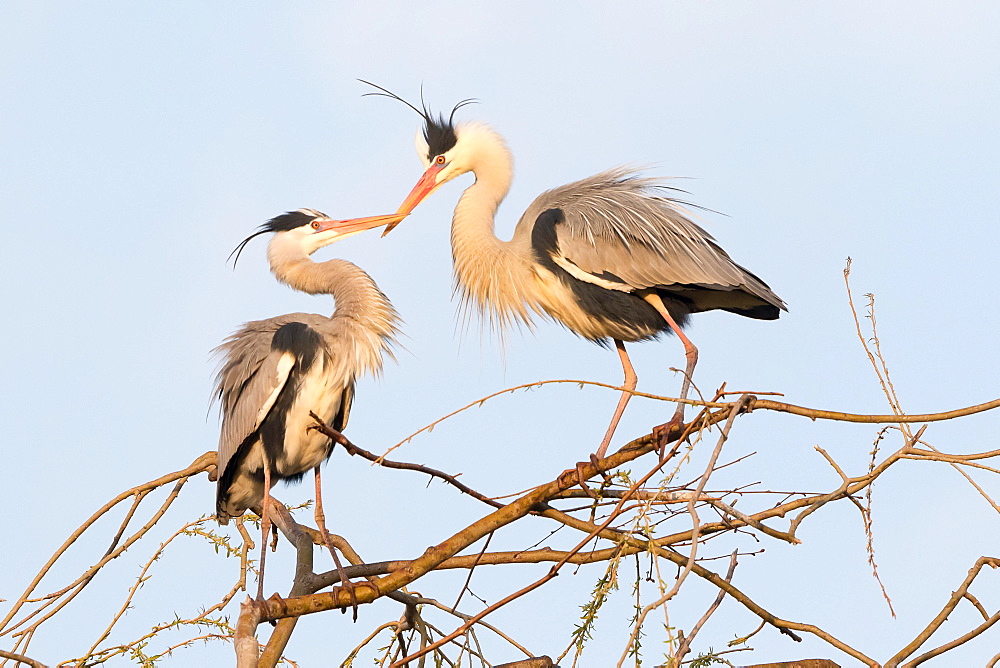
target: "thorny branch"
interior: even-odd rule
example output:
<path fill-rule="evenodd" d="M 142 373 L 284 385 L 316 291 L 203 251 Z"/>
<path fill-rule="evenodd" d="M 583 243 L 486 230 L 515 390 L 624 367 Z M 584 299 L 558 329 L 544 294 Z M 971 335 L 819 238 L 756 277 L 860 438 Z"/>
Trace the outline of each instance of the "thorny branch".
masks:
<path fill-rule="evenodd" d="M 163 516 L 190 477 L 215 468 L 216 454 L 211 451 L 199 457 L 186 468 L 166 475 L 121 493 L 87 519 L 56 551 L 39 571 L 0 623 L 0 637 L 12 634 L 17 638 L 14 648 L 22 652 L 26 651 L 35 630 L 67 605 L 88 585 L 103 566 L 123 553 L 147 533 Z M 129 498 L 133 498 L 133 503 L 120 525 L 115 537 L 104 556 L 70 584 L 57 591 L 41 597 L 31 598 L 44 577 L 77 539 L 101 518 L 119 504 Z M 140 502 L 152 491 L 170 483 L 175 483 L 174 488 L 160 507 L 144 525 L 119 545 L 120 539 L 124 534 Z M 17 615 L 25 605 L 39 602 L 37 607 L 17 620 Z M 54 605 L 53 609 L 43 615 L 46 609 Z M 31 619 L 42 616 L 29 625 Z"/>
<path fill-rule="evenodd" d="M 345 539 L 334 536 L 336 546 L 347 559 L 346 575 L 353 579 L 359 605 L 387 596 L 404 605 L 402 621 L 383 624 L 352 652 L 353 657 L 382 630 L 393 629 L 400 646 L 385 657 L 398 667 L 428 654 L 443 660 L 443 648 L 464 636 L 460 651 L 482 656 L 469 642 L 477 626 L 497 632 L 527 657 L 533 654 L 484 621 L 484 616 L 550 581 L 565 564 L 613 563 L 627 555 L 646 555 L 654 564 L 661 560 L 677 565 L 679 576 L 645 607 L 632 630 L 636 641 L 645 616 L 676 596 L 688 573 L 709 582 L 719 591 L 716 600 L 688 636 L 680 639 L 672 652 L 678 663 L 690 651 L 695 635 L 726 596 L 731 598 L 767 624 L 796 640 L 796 631 L 810 633 L 868 665 L 878 665 L 865 654 L 814 625 L 779 618 L 732 583 L 732 569 L 724 576 L 707 568 L 697 548 L 714 536 L 742 529 L 794 544 L 799 525 L 830 502 L 853 500 L 900 459 L 943 462 L 998 471 L 977 462 L 1000 456 L 1000 451 L 956 455 L 938 452 L 921 440 L 924 428 L 908 436 L 902 448 L 875 462 L 862 475 L 850 476 L 826 451 L 818 450 L 839 474 L 841 483 L 829 492 L 781 494 L 782 500 L 770 507 L 736 510 L 733 504 L 742 491 L 705 492 L 723 442 L 740 415 L 761 410 L 785 412 L 812 418 L 901 425 L 952 418 L 1000 406 L 1000 400 L 950 412 L 915 416 L 903 416 L 878 348 L 873 356 L 895 414 L 865 416 L 814 410 L 747 395 L 731 402 L 719 401 L 726 393 L 720 390 L 713 401 L 691 401 L 703 410 L 680 435 L 672 434 L 673 447 L 636 480 L 616 481 L 615 472 L 658 448 L 652 433 L 636 439 L 603 459 L 581 463 L 505 504 L 489 498 L 449 475 L 422 465 L 388 461 L 362 449 L 320 422 L 315 427 L 354 454 L 385 467 L 428 474 L 491 506 L 492 511 L 413 558 L 366 564 Z M 13 605 L 0 626 L 0 635 L 18 638 L 13 651 L 0 653 L 0 658 L 24 654 L 35 631 L 74 598 L 110 560 L 127 551 L 161 519 L 191 476 L 215 470 L 215 453 L 206 453 L 186 468 L 120 494 L 86 521 L 56 552 Z M 314 573 L 313 548 L 320 540 L 315 530 L 297 523 L 282 505 L 274 501 L 275 524 L 297 551 L 295 576 L 288 596 L 243 603 L 237 624 L 230 632 L 241 665 L 276 666 L 300 616 L 351 605 L 351 598 L 337 572 Z M 433 571 L 545 562 L 554 564 L 544 576 L 471 615 L 457 611 L 405 589 Z M 44 597 L 35 594 L 43 578 L 74 541 L 111 509 L 126 500 L 132 500 L 103 558 L 68 585 Z M 460 553 L 532 513 L 584 534 L 571 549 L 546 548 L 490 552 L 488 542 L 471 554 Z M 1000 618 L 1000 613 L 990 614 L 968 589 L 984 564 L 995 568 L 1000 562 L 984 556 L 935 619 L 887 665 L 898 665 L 925 643 L 962 600 L 969 600 L 985 619 L 977 628 L 906 663 L 913 666 L 982 634 Z M 713 426 L 725 420 L 727 424 L 703 473 L 687 487 L 669 487 L 673 474 L 662 473 L 667 462 L 683 465 L 690 449 Z M 128 532 L 143 500 L 155 489 L 172 484 L 175 488 L 141 528 Z M 126 650 L 129 644 L 97 650 L 137 591 L 133 586 L 118 614 L 88 653 L 98 663 Z M 461 621 L 451 632 L 440 631 L 421 617 L 421 606 L 454 616 Z M 223 599 L 201 615 L 220 611 L 246 583 L 248 544 L 241 548 L 240 579 Z M 666 533 L 660 524 L 679 515 L 669 505 L 685 504 L 690 528 Z M 262 653 L 255 631 L 264 620 L 277 623 Z M 411 653 L 404 649 L 403 633 L 418 633 L 421 648 Z M 590 498 L 590 505 L 561 511 L 558 505 L 566 499 Z M 698 516 L 699 507 L 714 507 L 722 521 L 704 522 Z M 598 490 L 580 494 L 580 482 L 602 476 Z M 654 475 L 665 475 L 666 484 L 649 486 Z M 136 642 L 145 641 L 170 625 L 162 625 Z M 775 528 L 776 521 L 788 517 L 787 529 Z M 596 540 L 609 540 L 612 546 L 589 545 Z"/>
<path fill-rule="evenodd" d="M 843 484 L 831 493 L 792 500 L 771 509 L 721 523 L 707 523 L 694 532 L 647 541 L 641 541 L 619 534 L 605 524 L 600 526 L 573 518 L 570 525 L 593 534 L 616 541 L 619 547 L 585 553 L 574 551 L 563 553 L 547 550 L 508 554 L 484 553 L 462 557 L 454 555 L 457 551 L 533 510 L 564 521 L 568 519 L 545 503 L 555 499 L 576 482 L 569 470 L 552 483 L 535 489 L 439 545 L 428 549 L 422 557 L 408 562 L 380 564 L 379 572 L 386 573 L 385 577 L 373 579 L 370 593 L 366 592 L 366 600 L 373 600 L 397 582 L 410 583 L 432 569 L 559 559 L 559 563 L 575 562 L 579 563 L 606 560 L 626 549 L 650 551 L 687 568 L 691 560 L 662 547 L 696 540 L 697 536 L 728 530 L 741 523 L 750 526 L 768 518 L 782 516 L 794 509 L 805 509 L 793 521 L 787 536 L 794 541 L 794 529 L 808 516 L 832 500 L 846 498 L 866 487 L 903 454 L 897 453 L 865 475 L 852 478 L 843 474 Z M 873 660 L 815 626 L 782 620 L 767 612 L 724 579 L 697 564 L 691 563 L 691 570 L 712 583 L 770 623 L 790 635 L 796 630 L 812 633 L 869 665 L 875 665 Z M 269 601 L 267 615 L 291 615 L 343 606 L 346 602 L 336 590 L 328 594 L 322 594 L 298 600 L 284 599 L 277 610 L 273 600 Z M 593 470 L 582 465 L 588 477 L 618 467 L 651 449 L 647 436 L 625 446 L 606 461 L 592 462 Z M 719 422 L 730 410 L 706 414 L 705 423 Z M 504 603 L 543 583 L 543 579 L 499 602 Z M 454 637 L 469 625 L 464 625 L 449 637 Z M 692 495 L 691 500 L 702 500 Z"/>
<path fill-rule="evenodd" d="M 503 504 L 489 498 L 458 481 L 456 477 L 420 464 L 391 461 L 360 448 L 347 439 L 342 433 L 328 426 L 314 413 L 310 412 L 310 416 L 317 422 L 309 428 L 319 431 L 344 447 L 351 456 L 356 455 L 387 468 L 402 470 L 411 470 L 426 474 L 443 480 L 468 495 L 496 508 L 501 508 Z"/>
<path fill-rule="evenodd" d="M 1000 398 L 979 404 L 937 413 L 911 415 L 899 414 L 859 414 L 811 408 L 762 398 L 760 396 L 777 394 L 769 392 L 739 393 L 727 392 L 723 394 L 750 394 L 754 400 L 748 412 L 759 409 L 787 413 L 816 420 L 827 420 L 854 423 L 877 424 L 889 424 L 944 421 L 968 416 L 1000 407 Z M 707 401 L 691 398 L 683 399 L 642 392 L 602 382 L 578 379 L 549 379 L 505 388 L 480 398 L 419 429 L 386 450 L 382 457 L 410 442 L 418 435 L 430 432 L 440 423 L 470 409 L 481 406 L 486 402 L 499 396 L 553 384 L 568 384 L 580 387 L 594 387 L 630 393 L 634 396 L 675 404 L 681 402 L 694 407 L 714 409 L 725 409 L 731 402 Z"/>

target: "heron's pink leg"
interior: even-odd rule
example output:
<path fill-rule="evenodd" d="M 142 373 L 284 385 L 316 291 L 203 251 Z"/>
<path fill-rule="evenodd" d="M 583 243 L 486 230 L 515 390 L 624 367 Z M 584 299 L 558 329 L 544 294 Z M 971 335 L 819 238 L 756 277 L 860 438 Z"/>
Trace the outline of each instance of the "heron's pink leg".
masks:
<path fill-rule="evenodd" d="M 609 426 L 607 432 L 596 453 L 597 458 L 603 458 L 626 407 L 632 396 L 632 391 L 637 387 L 637 378 L 626 351 L 623 341 L 615 339 L 615 345 L 621 360 L 624 372 L 623 391 L 616 409 Z"/>
<path fill-rule="evenodd" d="M 315 519 L 322 538 L 332 557 L 340 577 L 342 586 L 350 592 L 353 606 L 353 619 L 357 622 L 357 600 L 354 585 L 350 582 L 335 550 L 325 524 L 325 516 L 322 505 L 321 480 L 320 466 L 318 464 L 314 469 L 316 502 L 315 509 Z"/>
<path fill-rule="evenodd" d="M 262 538 L 261 545 L 261 553 L 258 577 L 258 600 L 263 600 L 264 580 L 264 572 L 267 548 L 270 531 L 270 517 L 269 512 L 270 498 L 270 468 L 266 453 L 264 458 L 264 499 L 262 504 L 261 517 Z"/>
<path fill-rule="evenodd" d="M 669 313 L 662 300 L 656 292 L 649 292 L 641 296 L 657 310 L 684 345 L 687 363 L 680 395 L 681 402 L 679 402 L 676 410 L 670 421 L 655 428 L 654 432 L 666 436 L 672 429 L 679 428 L 683 423 L 685 405 L 683 402 L 687 397 L 694 371 L 698 358 L 698 350 L 683 332 L 680 327 Z"/>

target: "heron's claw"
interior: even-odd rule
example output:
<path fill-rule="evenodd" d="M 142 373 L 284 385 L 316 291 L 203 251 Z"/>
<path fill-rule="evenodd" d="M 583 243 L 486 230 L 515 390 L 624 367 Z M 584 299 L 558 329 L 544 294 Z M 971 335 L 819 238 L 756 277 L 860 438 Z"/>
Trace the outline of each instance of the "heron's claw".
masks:
<path fill-rule="evenodd" d="M 357 623 L 358 615 L 358 602 L 355 584 L 349 579 L 345 570 L 337 556 L 336 551 L 329 534 L 326 530 L 325 526 L 325 522 L 321 521 L 321 517 L 317 517 L 318 523 L 321 528 L 321 534 L 323 541 L 330 553 L 340 577 L 341 586 L 349 593 L 351 600 L 351 604 L 353 616 L 353 621 Z M 342 608 L 342 613 L 346 613 L 347 608 Z"/>
<path fill-rule="evenodd" d="M 652 434 L 656 444 L 656 448 L 662 459 L 666 451 L 666 445 L 676 438 L 671 438 L 676 434 L 678 438 L 684 429 L 684 424 L 676 416 L 666 423 L 653 427 Z"/>
<path fill-rule="evenodd" d="M 600 498 L 586 483 L 588 476 L 585 475 L 584 468 L 587 464 L 586 462 L 578 462 L 576 465 L 577 480 L 578 484 L 589 497 L 596 499 Z M 591 463 L 596 459 L 595 455 L 591 455 Z"/>
<path fill-rule="evenodd" d="M 597 472 L 603 479 L 603 486 L 612 484 L 613 480 L 610 474 L 600 466 L 601 457 L 595 454 L 590 454 L 590 463 L 596 467 Z"/>
<path fill-rule="evenodd" d="M 353 622 L 357 622 L 358 616 L 358 603 L 355 584 L 351 581 L 347 579 L 344 579 L 341 584 L 344 589 L 348 592 L 351 598 L 351 602 Z M 344 613 L 348 612 L 346 607 L 341 610 Z"/>
<path fill-rule="evenodd" d="M 254 599 L 254 603 L 262 613 L 262 618 L 266 621 L 274 628 L 278 621 L 268 617 L 268 602 L 279 601 L 283 603 L 283 601 L 278 593 L 276 592 L 270 597 L 266 599 L 264 598 L 261 590 L 259 589 L 256 598 Z"/>

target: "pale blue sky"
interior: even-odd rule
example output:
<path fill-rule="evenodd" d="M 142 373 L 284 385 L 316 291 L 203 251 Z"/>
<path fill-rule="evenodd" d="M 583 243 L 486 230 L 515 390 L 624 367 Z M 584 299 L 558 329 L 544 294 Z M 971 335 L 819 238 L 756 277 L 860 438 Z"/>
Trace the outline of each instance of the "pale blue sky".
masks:
<path fill-rule="evenodd" d="M 235 271 L 225 263 L 230 250 L 264 219 L 306 205 L 342 218 L 392 211 L 421 172 L 411 144 L 418 118 L 400 104 L 363 96 L 366 78 L 442 109 L 470 96 L 481 100 L 458 117 L 487 121 L 507 137 L 516 159 L 515 185 L 497 220 L 502 238 L 536 193 L 617 164 L 647 165 L 652 176 L 682 176 L 691 201 L 713 210 L 702 221 L 736 260 L 764 278 L 789 304 L 790 312 L 771 324 L 716 313 L 697 316 L 689 333 L 702 351 L 695 381 L 708 393 L 717 386 L 784 393 L 794 403 L 837 410 L 888 412 L 849 320 L 841 271 L 852 255 L 855 293 L 876 293 L 881 339 L 906 410 L 944 410 L 997 398 L 999 316 L 995 294 L 1000 166 L 1000 7 L 977 2 L 699 3 L 354 3 L 81 3 L 8 0 L 0 6 L 0 213 L 3 322 L 2 495 L 7 514 L 0 598 L 15 598 L 34 570 L 87 515 L 121 490 L 183 466 L 216 444 L 217 416 L 205 417 L 215 367 L 207 352 L 244 321 L 299 310 L 330 312 L 330 301 L 294 294 L 267 274 L 263 240 L 252 242 Z M 803 526 L 800 547 L 762 543 L 767 553 L 741 561 L 735 582 L 776 615 L 818 625 L 882 660 L 922 629 L 980 554 L 995 554 L 999 518 L 957 473 L 941 465 L 913 464 L 888 475 L 875 489 L 877 559 L 900 618 L 890 619 L 866 564 L 860 516 L 846 504 Z M 552 377 L 620 382 L 618 357 L 543 321 L 534 334 L 512 336 L 502 356 L 494 339 L 456 330 L 447 228 L 462 183 L 443 188 L 389 237 L 359 236 L 318 254 L 350 258 L 372 274 L 407 322 L 399 362 L 360 384 L 348 436 L 377 452 L 454 408 L 503 387 Z M 498 495 L 548 480 L 596 447 L 617 398 L 613 392 L 562 387 L 497 399 L 396 451 L 399 457 L 462 473 L 466 484 Z M 411 557 L 474 519 L 483 507 L 420 478 L 372 469 L 337 454 L 325 478 L 331 527 L 349 538 L 368 560 Z M 854 475 L 864 470 L 876 429 L 757 414 L 741 420 L 726 457 L 757 451 L 731 478 L 777 489 L 832 490 L 838 479 L 812 448 L 822 445 Z M 194 543 L 166 556 L 124 625 L 123 636 L 209 603 L 230 586 L 235 566 Z M 559 653 L 600 570 L 583 567 L 491 618 L 538 653 Z M 109 572 L 33 645 L 32 656 L 53 664 L 102 629 L 156 538 Z M 399 616 L 394 603 L 362 609 L 360 624 L 331 614 L 304 622 L 288 654 L 309 667 L 342 657 L 371 627 Z M 667 339 L 631 347 L 641 390 L 671 395 L 680 383 L 666 368 L 683 363 L 680 344 Z M 944 451 L 969 452 L 996 448 L 995 414 L 929 427 L 926 437 Z M 764 630 L 740 663 L 842 655 L 817 640 L 799 644 Z M 583 666 L 608 665 L 621 652 L 628 586 L 616 612 L 609 608 Z M 542 566 L 477 572 L 473 587 L 490 601 L 539 577 Z M 729 601 L 699 638 L 698 651 L 755 628 L 755 619 Z M 165 522 L 165 531 L 212 509 L 214 488 L 203 479 L 193 481 Z M 618 444 L 665 420 L 671 408 L 637 399 L 618 430 Z M 689 594 L 671 607 L 674 623 L 688 629 L 715 594 L 691 581 Z M 523 547 L 543 538 L 552 525 L 534 519 L 490 546 Z M 994 634 L 957 654 L 950 665 L 980 665 L 999 645 Z M 415 589 L 450 602 L 464 574 L 421 581 Z M 189 665 L 232 657 L 228 647 L 190 650 L 173 664 Z M 1000 605 L 997 578 L 985 572 L 975 592 L 989 609 Z M 89 565 L 108 543 L 105 534 L 81 545 L 77 565 Z M 977 623 L 964 607 L 941 642 Z M 277 494 L 289 503 L 308 497 L 308 485 Z M 283 591 L 280 551 L 268 582 Z M 1000 485 L 982 472 L 976 478 L 996 496 Z"/>

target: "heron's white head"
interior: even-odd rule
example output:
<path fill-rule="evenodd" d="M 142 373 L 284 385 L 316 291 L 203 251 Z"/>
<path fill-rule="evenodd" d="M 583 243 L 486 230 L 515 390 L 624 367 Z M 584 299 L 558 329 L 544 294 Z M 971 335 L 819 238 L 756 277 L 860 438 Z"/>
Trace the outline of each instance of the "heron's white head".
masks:
<path fill-rule="evenodd" d="M 474 172 L 478 179 L 488 174 L 497 182 L 500 200 L 505 195 L 512 176 L 512 157 L 504 139 L 486 124 L 475 122 L 465 123 L 455 127 L 450 124 L 436 123 L 431 120 L 416 136 L 415 143 L 418 154 L 426 170 L 396 212 L 407 216 L 420 202 L 447 182 L 468 172 Z M 388 225 L 384 234 L 391 230 L 397 223 Z"/>
<path fill-rule="evenodd" d="M 437 187 L 463 174 L 483 169 L 498 151 L 504 152 L 509 160 L 511 158 L 504 139 L 488 125 L 478 122 L 462 123 L 450 131 L 455 140 L 443 146 L 431 146 L 427 139 L 425 130 L 418 131 L 415 138 L 415 147 L 426 171 L 434 168 L 435 182 Z"/>
<path fill-rule="evenodd" d="M 273 271 L 277 271 L 279 267 L 307 257 L 321 248 L 375 226 L 397 223 L 405 216 L 398 214 L 343 220 L 334 220 L 325 214 L 313 209 L 304 208 L 282 214 L 266 222 L 254 233 L 241 242 L 233 252 L 237 261 L 242 250 L 250 240 L 262 234 L 275 233 L 268 245 L 268 258 Z"/>
<path fill-rule="evenodd" d="M 513 161 L 506 143 L 500 135 L 483 123 L 471 122 L 456 125 L 454 119 L 456 111 L 477 100 L 467 99 L 456 104 L 448 116 L 433 114 L 422 101 L 420 109 L 384 87 L 362 80 L 366 84 L 376 89 L 371 95 L 385 96 L 403 103 L 420 115 L 424 122 L 415 139 L 416 148 L 425 171 L 397 211 L 400 216 L 406 216 L 424 199 L 446 183 L 467 172 L 474 172 L 478 183 L 489 182 L 492 195 L 497 204 L 505 197 L 512 179 Z M 399 221 L 387 223 L 383 236 L 393 229 Z"/>

